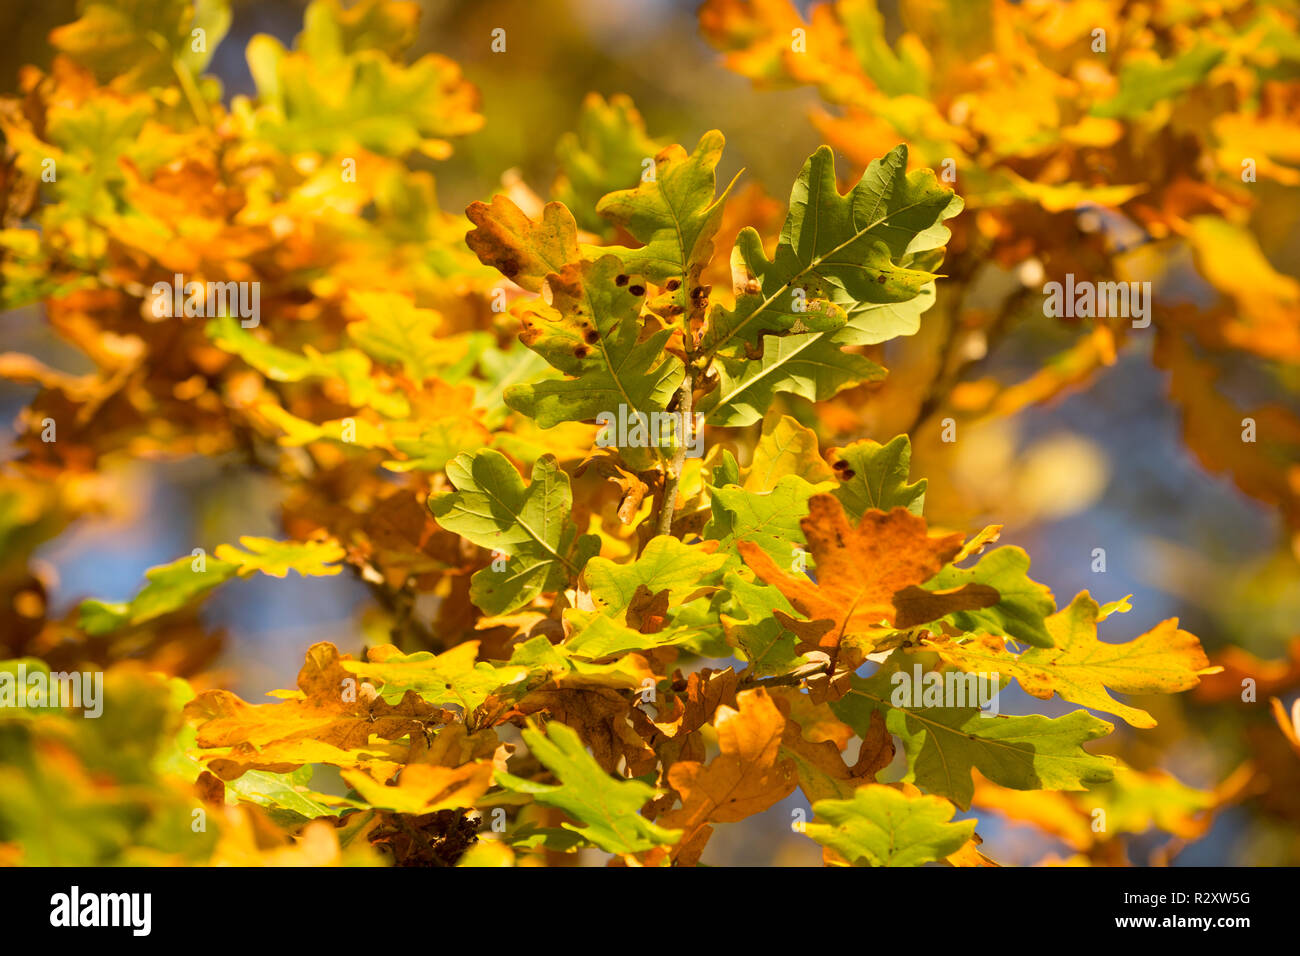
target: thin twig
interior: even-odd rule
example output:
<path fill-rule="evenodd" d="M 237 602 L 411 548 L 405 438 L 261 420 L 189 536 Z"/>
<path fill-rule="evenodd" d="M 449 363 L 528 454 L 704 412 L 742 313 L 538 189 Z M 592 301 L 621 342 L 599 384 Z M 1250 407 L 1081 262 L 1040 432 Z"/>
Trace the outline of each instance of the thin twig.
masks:
<path fill-rule="evenodd" d="M 798 686 L 806 679 L 831 672 L 832 665 L 831 661 L 816 661 L 797 668 L 789 673 L 767 677 L 757 678 L 752 677 L 752 670 L 747 671 L 739 680 L 738 686 L 747 688 L 760 687 L 787 686 Z"/>
<path fill-rule="evenodd" d="M 657 535 L 671 534 L 677 494 L 694 426 L 693 403 L 693 373 L 688 360 L 682 385 L 678 393 L 678 409 L 682 426 L 669 470 L 665 476 L 659 508 L 657 527 Z"/>

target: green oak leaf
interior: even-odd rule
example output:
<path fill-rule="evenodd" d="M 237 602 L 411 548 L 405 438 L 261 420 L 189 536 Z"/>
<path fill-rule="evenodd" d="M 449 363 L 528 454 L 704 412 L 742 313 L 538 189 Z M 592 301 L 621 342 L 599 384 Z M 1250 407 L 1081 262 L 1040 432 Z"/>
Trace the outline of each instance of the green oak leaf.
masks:
<path fill-rule="evenodd" d="M 636 853 L 661 845 L 674 843 L 680 838 L 681 830 L 668 830 L 653 823 L 640 814 L 641 807 L 661 792 L 640 780 L 622 780 L 607 774 L 589 753 L 579 735 L 566 725 L 553 721 L 547 725 L 546 734 L 533 727 L 523 730 L 522 735 L 530 751 L 560 782 L 553 785 L 526 780 L 501 771 L 495 775 L 498 784 L 516 793 L 531 795 L 536 802 L 563 810 L 582 826 L 565 822 L 563 827 L 582 836 L 592 844 L 607 852 L 618 854 Z"/>
<path fill-rule="evenodd" d="M 398 57 L 417 39 L 419 11 L 402 4 L 385 3 L 380 0 L 364 0 L 346 8 L 338 2 L 311 4 L 304 13 L 303 30 L 297 40 L 298 47 L 309 56 L 322 60 L 334 59 L 363 50 L 379 50 L 392 57 Z"/>
<path fill-rule="evenodd" d="M 495 429 L 510 416 L 511 410 L 504 402 L 503 395 L 512 385 L 557 377 L 559 373 L 550 366 L 543 357 L 515 340 L 506 351 L 491 345 L 483 351 L 478 360 L 476 391 L 474 401 L 475 407 L 484 409 L 484 425 Z"/>
<path fill-rule="evenodd" d="M 797 475 L 789 474 L 780 478 L 773 489 L 764 493 L 757 493 L 738 487 L 710 488 L 712 516 L 702 533 L 706 540 L 719 540 L 719 550 L 737 556 L 740 541 L 753 541 L 781 565 L 791 565 L 796 548 L 804 547 L 805 540 L 799 521 L 808 514 L 808 499 L 814 494 L 827 490 L 828 483 L 812 484 Z"/>
<path fill-rule="evenodd" d="M 975 820 L 950 822 L 955 809 L 949 801 L 930 795 L 908 796 L 893 787 L 877 784 L 868 784 L 857 789 L 850 800 L 826 799 L 814 803 L 813 812 L 826 823 L 813 822 L 806 825 L 807 836 L 836 852 L 852 865 L 883 866 L 917 866 L 942 859 L 964 846 L 974 832 Z"/>
<path fill-rule="evenodd" d="M 1168 833 L 1182 832 L 1188 819 L 1207 813 L 1213 813 L 1221 798 L 1212 790 L 1198 790 L 1185 784 L 1164 771 L 1140 772 L 1121 764 L 1117 766 L 1114 779 L 1110 782 L 1090 790 L 1086 798 L 1089 808 L 1104 809 L 1108 832 L 1112 834 L 1130 833 L 1143 835 L 1154 826 Z"/>
<path fill-rule="evenodd" d="M 328 353 L 322 353 L 308 346 L 302 354 L 266 342 L 246 329 L 233 316 L 225 315 L 210 320 L 205 327 L 206 335 L 218 348 L 235 355 L 271 380 L 278 382 L 296 382 L 308 380 L 340 380 L 347 390 L 349 403 L 359 408 L 371 408 L 383 417 L 400 419 L 409 416 L 410 408 L 405 397 L 398 393 L 381 391 L 371 374 L 373 363 L 365 353 L 357 349 L 345 349 Z"/>
<path fill-rule="evenodd" d="M 227 544 L 219 545 L 212 556 L 187 556 L 146 571 L 147 585 L 128 602 L 105 602 L 90 598 L 80 604 L 78 625 L 88 634 L 98 636 L 126 627 L 139 625 L 181 609 L 205 596 L 212 590 L 238 574 L 246 575 L 256 571 L 275 577 L 286 577 L 288 570 L 296 570 L 304 576 L 332 576 L 341 572 L 341 565 L 336 564 L 346 553 L 337 543 L 330 541 L 278 541 L 266 538 L 243 536 L 239 540 L 244 550 Z"/>
<path fill-rule="evenodd" d="M 571 518 L 572 497 L 568 475 L 559 467 L 553 455 L 544 455 L 535 462 L 528 487 L 509 460 L 498 451 L 487 449 L 460 455 L 446 464 L 446 474 L 457 491 L 429 497 L 429 507 L 440 525 L 479 546 L 502 553 L 508 559 L 502 571 L 490 566 L 475 573 L 471 586 L 471 600 L 487 614 L 496 615 L 518 610 L 545 592 L 563 588 L 599 549 L 599 539 L 592 534 L 579 537 Z"/>
<path fill-rule="evenodd" d="M 587 564 L 584 576 L 596 607 L 606 614 L 617 617 L 625 613 L 639 587 L 644 586 L 652 595 L 667 590 L 670 607 L 678 604 L 692 593 L 708 585 L 714 573 L 726 563 L 726 557 L 700 545 L 689 545 L 671 536 L 661 535 L 650 540 L 634 562 L 619 564 L 605 558 L 595 557 Z"/>
<path fill-rule="evenodd" d="M 897 44 L 897 51 L 889 42 L 885 19 L 874 0 L 859 0 L 843 7 L 840 11 L 848 43 L 863 71 L 882 92 L 892 97 L 914 96 L 923 97 L 927 96 L 931 69 L 929 56 L 914 35 L 905 36 Z"/>
<path fill-rule="evenodd" d="M 610 251 L 622 258 L 626 268 L 662 285 L 673 279 L 682 284 L 670 294 L 673 314 L 702 312 L 706 294 L 697 291 L 701 273 L 713 255 L 715 238 L 730 185 L 715 199 L 717 165 L 725 142 L 723 135 L 715 130 L 706 133 L 689 156 L 679 144 L 666 148 L 655 157 L 655 175 L 632 188 L 608 194 L 596 205 L 599 213 L 644 244 L 640 248 L 610 247 Z"/>
<path fill-rule="evenodd" d="M 349 300 L 364 316 L 363 320 L 349 323 L 347 333 L 350 340 L 375 361 L 402 367 L 417 384 L 439 373 L 446 363 L 447 344 L 439 334 L 443 321 L 439 313 L 431 309 L 417 308 L 409 296 L 385 291 L 357 292 L 351 294 Z"/>
<path fill-rule="evenodd" d="M 0 830 L 7 842 L 22 847 L 22 863 L 32 866 L 147 866 L 169 860 L 182 865 L 208 864 L 218 835 L 214 826 L 198 832 L 191 829 L 195 801 L 184 775 L 175 777 L 161 765 L 184 721 L 174 704 L 173 682 L 141 668 L 112 668 L 104 671 L 100 714 L 96 719 L 45 717 L 35 720 L 0 719 Z M 16 661 L 0 665 L 1 673 Z"/>
<path fill-rule="evenodd" d="M 935 274 L 930 270 L 951 233 L 942 223 L 962 210 L 962 200 L 940 183 L 931 169 L 907 173 L 907 148 L 900 145 L 881 160 L 873 161 L 847 196 L 838 193 L 832 150 L 821 146 L 806 162 L 792 190 L 787 216 L 773 260 L 767 260 L 758 232 L 750 227 L 739 234 L 732 269 L 740 267 L 749 286 L 757 283 L 758 291 L 742 293 L 734 310 L 713 309 L 703 344 L 707 354 L 754 352 L 764 332 L 807 331 L 828 335 L 848 323 L 837 343 L 847 345 L 871 344 L 917 331 L 920 314 L 933 303 Z"/>
<path fill-rule="evenodd" d="M 663 350 L 672 331 L 663 328 L 641 341 L 639 314 L 645 289 L 626 272 L 623 264 L 616 256 L 603 256 L 594 262 L 572 262 L 546 280 L 553 297 L 550 306 L 538 300 L 522 316 L 524 324 L 521 340 L 569 378 L 512 385 L 505 392 L 506 405 L 536 420 L 543 429 L 568 421 L 594 421 L 603 413 L 618 416 L 622 407 L 629 420 L 637 413 L 645 414 L 648 424 L 653 413 L 663 413 L 683 378 L 685 369 L 679 359 Z M 650 463 L 646 448 L 625 449 L 634 469 Z"/>
<path fill-rule="evenodd" d="M 1119 73 L 1119 88 L 1114 97 L 1094 106 L 1092 115 L 1108 118 L 1131 118 L 1145 113 L 1163 101 L 1175 98 L 1196 86 L 1224 57 L 1225 51 L 1210 45 L 1201 45 L 1168 60 L 1150 56 L 1132 59 L 1124 64 Z"/>
<path fill-rule="evenodd" d="M 338 575 L 343 567 L 336 563 L 346 555 L 345 549 L 333 541 L 279 541 L 263 537 L 241 536 L 238 541 L 243 550 L 230 545 L 219 545 L 215 551 L 216 559 L 237 565 L 241 572 L 259 571 L 273 577 L 285 578 L 289 570 L 295 570 L 301 575 L 318 577 Z"/>
<path fill-rule="evenodd" d="M 196 557 L 185 556 L 167 564 L 148 569 L 145 574 L 148 583 L 131 601 L 108 603 L 93 599 L 84 600 L 79 608 L 78 626 L 92 636 L 107 634 L 124 627 L 138 625 L 183 608 L 234 576 L 241 564 L 209 557 L 200 562 Z"/>
<path fill-rule="evenodd" d="M 51 31 L 50 42 L 60 52 L 91 71 L 100 82 L 112 84 L 126 93 L 174 83 L 180 70 L 185 69 L 189 83 L 205 69 L 229 28 L 232 16 L 228 0 L 91 0 L 80 4 L 80 19 Z M 203 30 L 203 44 L 196 44 L 194 30 Z"/>
<path fill-rule="evenodd" d="M 589 93 L 583 103 L 576 130 L 560 137 L 556 149 L 558 172 L 552 191 L 553 197 L 573 212 L 579 226 L 587 232 L 613 238 L 614 230 L 609 222 L 596 212 L 597 204 L 606 194 L 635 186 L 643 174 L 645 161 L 659 153 L 662 147 L 647 136 L 643 118 L 626 95 L 614 95 L 607 101 L 597 93 Z"/>
<path fill-rule="evenodd" d="M 891 678 L 900 671 L 910 674 L 914 658 L 899 650 L 871 678 L 852 677 L 847 695 L 830 705 L 833 712 L 860 735 L 867 734 L 871 711 L 883 711 L 888 730 L 903 741 L 909 769 L 904 779 L 927 791 L 950 798 L 965 811 L 973 797 L 972 769 L 977 769 L 995 783 L 1017 790 L 1083 790 L 1112 778 L 1114 757 L 1090 755 L 1081 745 L 1110 733 L 1114 726 L 1080 709 L 1056 719 L 1038 715 L 985 717 L 977 707 L 895 706 L 890 699 L 899 688 Z"/>
<path fill-rule="evenodd" d="M 927 590 L 945 590 L 976 584 L 991 586 L 998 591 L 999 601 L 988 608 L 954 612 L 944 618 L 963 631 L 982 631 L 1008 637 L 1023 643 L 1048 649 L 1055 645 L 1045 621 L 1056 611 L 1055 600 L 1049 588 L 1030 579 L 1027 574 L 1030 564 L 1029 556 L 1022 548 L 1005 546 L 989 551 L 973 567 L 966 569 L 948 566 L 924 584 Z"/>
<path fill-rule="evenodd" d="M 698 637 L 693 630 L 669 626 L 652 633 L 643 633 L 613 618 L 597 613 L 570 610 L 565 617 L 566 623 L 572 627 L 572 633 L 562 646 L 565 653 L 581 658 L 598 660 L 631 652 L 681 645 Z"/>
<path fill-rule="evenodd" d="M 308 9 L 296 51 L 287 51 L 277 38 L 258 33 L 249 42 L 246 57 L 258 94 L 256 102 L 236 96 L 231 112 L 255 137 L 287 152 L 315 152 L 328 156 L 345 155 L 359 147 L 382 156 L 404 157 L 413 151 L 441 160 L 451 153 L 445 137 L 467 135 L 482 126 L 477 90 L 463 79 L 459 66 L 443 56 L 428 53 L 409 65 L 400 61 L 401 47 L 415 38 L 414 26 L 366 15 L 379 4 L 370 1 L 346 12 L 338 3 L 317 0 Z"/>
<path fill-rule="evenodd" d="M 1208 667 L 1209 662 L 1196 636 L 1179 629 L 1177 619 L 1168 619 L 1130 642 L 1102 642 L 1097 635 L 1100 608 L 1086 591 L 1078 594 L 1070 604 L 1045 622 L 1055 647 L 1033 647 L 1021 654 L 1011 654 L 998 637 L 935 647 L 943 659 L 967 671 L 991 671 L 1015 678 L 1027 693 L 1044 700 L 1056 694 L 1074 703 L 1116 715 L 1135 728 L 1156 727 L 1156 720 L 1146 711 L 1115 700 L 1109 691 L 1131 694 L 1177 693 L 1197 686 L 1200 676 L 1220 669 Z"/>
<path fill-rule="evenodd" d="M 342 660 L 342 667 L 363 679 L 382 684 L 381 695 L 389 702 L 400 701 L 408 691 L 413 691 L 430 704 L 438 705 L 455 704 L 470 712 L 483 703 L 488 696 L 520 684 L 529 677 L 530 669 L 514 664 L 501 665 L 477 660 L 479 641 L 467 641 L 437 655 L 430 652 L 402 653 L 390 645 L 372 648 L 367 661 Z"/>
<path fill-rule="evenodd" d="M 733 571 L 724 577 L 722 594 L 727 598 L 720 608 L 720 617 L 728 643 L 741 652 L 755 676 L 763 676 L 785 674 L 809 661 L 796 652 L 796 637 L 773 616 L 774 609 L 794 617 L 794 609 L 780 591 L 773 587 L 748 581 Z"/>
<path fill-rule="evenodd" d="M 515 829 L 507 838 L 509 845 L 518 850 L 529 850 L 533 851 L 543 849 L 553 852 L 567 853 L 575 851 L 587 845 L 587 841 L 577 832 L 554 827 L 542 828 L 529 823 Z"/>
<path fill-rule="evenodd" d="M 813 430 L 802 425 L 791 416 L 778 414 L 774 409 L 764 419 L 759 438 L 755 445 L 741 485 L 747 490 L 757 492 L 771 491 L 781 478 L 787 475 L 797 475 L 812 483 L 827 481 L 834 476 L 832 470 L 821 457 L 817 435 Z"/>
<path fill-rule="evenodd" d="M 50 694 L 52 688 L 50 666 L 38 658 L 27 657 L 0 661 L 0 715 L 9 718 L 32 718 L 44 714 L 59 713 L 59 708 L 51 705 Z M 30 683 L 30 677 L 38 674 L 44 677 L 43 687 Z"/>
<path fill-rule="evenodd" d="M 484 427 L 475 419 L 464 415 L 440 419 L 430 424 L 417 439 L 393 439 L 394 447 L 407 456 L 406 460 L 384 462 L 384 467 L 391 471 L 402 472 L 413 470 L 440 471 L 468 445 L 478 444 L 485 436 Z"/>
<path fill-rule="evenodd" d="M 721 449 L 719 459 L 711 469 L 710 484 L 715 487 L 723 487 L 727 485 L 741 485 L 740 469 L 735 457 L 730 450 Z"/>
<path fill-rule="evenodd" d="M 541 675 L 554 681 L 558 686 L 607 687 L 625 689 L 640 688 L 643 674 L 633 662 L 622 659 L 607 663 L 594 663 L 583 659 L 568 642 L 562 645 L 553 645 L 544 634 L 514 645 L 509 664 L 527 669 L 532 679 Z M 631 631 L 600 615 L 593 615 L 593 619 L 605 622 L 619 629 Z"/>
<path fill-rule="evenodd" d="M 728 555 L 715 552 L 715 545 L 687 544 L 670 536 L 657 536 L 649 541 L 636 561 L 620 564 L 597 556 L 588 563 L 584 576 L 595 611 L 569 610 L 564 617 L 573 631 L 562 647 L 569 653 L 594 660 L 626 652 L 681 645 L 699 653 L 707 649 L 725 649 L 717 609 L 716 591 L 719 570 L 729 561 Z M 628 613 L 638 595 L 663 603 L 658 612 L 663 617 L 657 628 L 638 629 L 642 624 L 628 621 Z"/>
<path fill-rule="evenodd" d="M 262 806 L 273 812 L 279 811 L 296 818 L 314 819 L 320 817 L 330 817 L 338 815 L 339 811 L 321 802 L 308 788 L 314 769 L 310 764 L 286 773 L 275 773 L 259 770 L 248 770 L 235 780 L 225 782 L 226 791 L 242 801 Z"/>
<path fill-rule="evenodd" d="M 825 401 L 843 389 L 884 378 L 886 373 L 881 366 L 857 354 L 843 351 L 843 346 L 851 344 L 842 329 L 832 333 L 813 332 L 768 338 L 761 357 L 717 355 L 713 363 L 718 376 L 718 385 L 702 398 L 696 410 L 707 414 L 706 424 L 722 427 L 741 427 L 761 420 L 780 394 L 790 394 L 815 402 Z"/>
<path fill-rule="evenodd" d="M 911 450 L 908 436 L 900 435 L 883 445 L 871 440 L 861 440 L 836 450 L 836 459 L 844 465 L 837 465 L 836 472 L 841 484 L 832 492 L 855 521 L 868 510 L 877 509 L 888 512 L 895 507 L 904 507 L 918 515 L 922 513 L 927 482 L 924 478 L 908 484 Z"/>

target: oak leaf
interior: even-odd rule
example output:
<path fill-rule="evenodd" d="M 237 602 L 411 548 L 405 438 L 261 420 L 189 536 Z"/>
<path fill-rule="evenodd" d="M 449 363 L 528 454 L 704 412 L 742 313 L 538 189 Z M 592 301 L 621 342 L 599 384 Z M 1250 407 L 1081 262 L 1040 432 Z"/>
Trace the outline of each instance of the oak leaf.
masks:
<path fill-rule="evenodd" d="M 1083 591 L 1067 608 L 1047 619 L 1047 627 L 1056 645 L 1049 648 L 1033 648 L 1017 656 L 1007 650 L 1001 637 L 983 634 L 966 643 L 934 640 L 927 645 L 945 660 L 971 672 L 994 672 L 1016 678 L 1027 694 L 1049 700 L 1054 693 L 1071 702 L 1115 714 L 1134 727 L 1150 728 L 1157 724 L 1148 712 L 1113 700 L 1106 688 L 1125 693 L 1174 693 L 1195 688 L 1202 674 L 1213 672 L 1196 636 L 1177 628 L 1177 619 L 1166 620 L 1150 631 L 1124 644 L 1101 643 L 1095 631 L 1101 608 Z"/>
<path fill-rule="evenodd" d="M 477 799 L 487 792 L 492 783 L 493 767 L 490 762 L 473 762 L 454 768 L 426 764 L 413 764 L 403 767 L 395 785 L 362 770 L 343 770 L 342 777 L 371 807 L 415 815 L 433 813 L 440 810 L 472 807 Z"/>
<path fill-rule="evenodd" d="M 580 260 L 576 224 L 570 211 L 559 202 L 547 203 L 539 221 L 532 220 L 508 197 L 496 195 L 489 204 L 474 202 L 467 208 L 466 215 L 477 227 L 465 236 L 466 242 L 484 264 L 497 269 L 508 278 L 530 292 L 540 292 L 547 275 L 561 272 L 566 265 Z"/>
<path fill-rule="evenodd" d="M 832 849 L 852 865 L 889 866 L 916 866 L 942 859 L 962 848 L 973 834 L 975 820 L 950 823 L 955 807 L 940 797 L 925 795 L 910 797 L 895 788 L 878 784 L 867 784 L 854 791 L 851 798 L 839 800 L 820 800 L 812 806 L 817 817 L 829 822 L 807 824 L 806 831 L 811 838 Z"/>
<path fill-rule="evenodd" d="M 869 678 L 849 677 L 847 694 L 830 704 L 832 711 L 865 738 L 876 710 L 884 713 L 887 730 L 900 738 L 909 763 L 905 779 L 932 793 L 948 797 L 963 809 L 969 808 L 973 790 L 971 774 L 977 767 L 986 777 L 1004 786 L 1022 790 L 1050 789 L 1083 790 L 1113 778 L 1114 758 L 1089 754 L 1081 745 L 1111 733 L 1113 726 L 1080 709 L 1054 719 L 1039 715 L 986 717 L 977 707 L 924 706 L 916 703 L 894 702 L 897 685 L 893 677 L 908 666 L 908 655 L 898 650 Z"/>
<path fill-rule="evenodd" d="M 678 863 L 696 862 L 711 823 L 737 822 L 764 810 L 788 796 L 798 783 L 793 762 L 779 754 L 786 721 L 771 696 L 761 688 L 737 693 L 738 709 L 720 705 L 714 721 L 720 753 L 707 764 L 685 760 L 673 764 L 668 776 L 669 784 L 681 795 L 682 806 L 661 817 L 661 825 L 684 830 Z"/>
<path fill-rule="evenodd" d="M 640 814 L 640 809 L 658 793 L 654 788 L 638 780 L 623 780 L 610 776 L 587 752 L 580 736 L 564 724 L 552 721 L 544 733 L 532 727 L 521 732 L 530 751 L 560 782 L 556 784 L 544 784 L 501 772 L 495 774 L 496 782 L 513 792 L 531 795 L 537 802 L 563 810 L 583 826 L 564 822 L 563 827 L 580 835 L 599 848 L 611 853 L 626 854 L 648 850 L 657 845 L 676 842 L 681 832 L 656 824 Z"/>
<path fill-rule="evenodd" d="M 287 698 L 280 703 L 253 705 L 224 690 L 207 690 L 185 705 L 185 717 L 197 723 L 197 744 L 204 748 L 230 747 L 246 743 L 256 747 L 307 737 L 345 750 L 367 747 L 371 735 L 394 741 L 412 734 L 420 734 L 447 721 L 449 713 L 422 700 L 414 692 L 407 692 L 395 704 L 360 693 L 345 693 L 356 682 L 344 665 L 351 659 L 340 656 L 333 644 L 319 643 L 310 648 L 298 677 L 298 692 L 285 692 Z"/>
<path fill-rule="evenodd" d="M 962 535 L 927 536 L 925 520 L 898 506 L 888 513 L 869 509 L 855 527 L 848 522 L 838 498 L 821 493 L 809 499 L 810 513 L 800 523 L 817 568 L 817 581 L 791 575 L 778 566 L 758 544 L 747 540 L 737 544 L 743 558 L 761 579 L 779 589 L 808 620 L 799 620 L 775 611 L 778 620 L 802 639 L 799 650 L 818 649 L 835 652 L 849 639 L 869 650 L 877 638 L 893 628 L 899 613 L 894 603 L 894 595 L 933 577 L 962 547 Z M 966 607 L 964 590 L 937 598 Z"/>

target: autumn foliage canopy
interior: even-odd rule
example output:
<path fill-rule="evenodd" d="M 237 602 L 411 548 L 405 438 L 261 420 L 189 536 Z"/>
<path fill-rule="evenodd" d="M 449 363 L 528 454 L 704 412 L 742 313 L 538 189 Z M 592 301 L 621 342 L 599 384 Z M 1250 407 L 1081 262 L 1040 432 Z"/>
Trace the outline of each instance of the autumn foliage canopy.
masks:
<path fill-rule="evenodd" d="M 552 184 L 507 184 L 463 210 L 440 207 L 432 170 L 483 125 L 478 90 L 446 55 L 410 56 L 420 8 L 409 2 L 312 0 L 293 46 L 260 34 L 246 48 L 256 94 L 227 97 L 207 68 L 231 20 L 225 0 L 91 0 L 51 35 L 53 65 L 20 73 L 22 95 L 1 102 L 0 308 L 40 307 L 41 322 L 85 360 L 74 373 L 19 348 L 0 353 L 0 376 L 27 389 L 12 453 L 0 468 L 0 672 L 103 674 L 102 715 L 91 720 L 21 685 L 0 710 L 0 861 L 13 864 L 696 865 L 725 827 L 768 813 L 836 866 L 997 865 L 986 819 L 1031 824 L 1078 863 L 1126 863 L 1126 838 L 1154 830 L 1172 845 L 1193 841 L 1251 787 L 1252 767 L 1201 790 L 1134 754 L 1179 694 L 1231 697 L 1258 662 L 1240 650 L 1220 661 L 1173 617 L 1145 631 L 1127 625 L 1124 594 L 1053 594 L 996 524 L 963 525 L 960 507 L 932 511 L 913 459 L 938 462 L 974 423 L 1009 417 L 1086 383 L 1132 349 L 1161 370 L 1190 454 L 1281 517 L 1279 551 L 1300 550 L 1300 422 L 1284 399 L 1243 407 L 1216 384 L 1230 367 L 1286 368 L 1300 361 L 1300 285 L 1271 266 L 1253 229 L 1263 190 L 1300 186 L 1300 51 L 1291 4 L 1233 2 L 1230 19 L 1177 3 L 902 2 L 900 33 L 869 0 L 817 3 L 806 17 L 787 0 L 706 0 L 698 27 L 730 69 L 753 81 L 755 110 L 772 87 L 812 87 L 820 140 L 779 197 L 725 176 L 725 126 L 681 145 L 653 136 L 627 96 L 591 94 L 557 152 Z M 87 599 L 60 615 L 35 550 L 111 504 L 105 475 L 123 462 L 202 457 L 265 476 L 280 490 L 279 535 L 204 542 L 148 572 L 128 601 Z M 219 587 L 289 574 L 363 581 L 371 604 L 350 646 L 304 640 L 297 685 L 254 703 L 228 690 L 201 606 Z M 1191 269 L 1204 294 L 1154 304 L 1147 320 L 1112 313 L 1042 318 L 1044 284 L 1155 280 Z M 1060 348 L 1027 376 L 1010 380 L 981 365 L 1029 310 L 1051 325 Z M 1266 728 L 1289 759 L 1297 730 L 1279 702 Z M 1264 692 L 1279 697 L 1300 680 L 1294 667 Z M 991 704 L 1017 687 L 1030 707 Z"/>

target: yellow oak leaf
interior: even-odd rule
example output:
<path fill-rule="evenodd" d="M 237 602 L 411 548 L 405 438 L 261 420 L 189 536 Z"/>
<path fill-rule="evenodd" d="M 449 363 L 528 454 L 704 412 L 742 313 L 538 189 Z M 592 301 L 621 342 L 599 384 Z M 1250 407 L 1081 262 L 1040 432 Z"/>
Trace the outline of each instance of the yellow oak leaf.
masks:
<path fill-rule="evenodd" d="M 455 768 L 425 764 L 413 764 L 403 768 L 396 784 L 390 785 L 363 770 L 344 770 L 341 777 L 371 806 L 400 813 L 419 815 L 443 810 L 469 807 L 491 787 L 493 768 L 491 761 L 469 763 Z"/>
<path fill-rule="evenodd" d="M 1168 619 L 1130 642 L 1115 644 L 1098 641 L 1096 630 L 1101 608 L 1086 592 L 1081 592 L 1068 607 L 1046 619 L 1046 625 L 1055 642 L 1054 648 L 1033 648 L 1019 655 L 1007 650 L 1001 636 L 981 635 L 963 645 L 949 641 L 932 641 L 926 644 L 946 661 L 969 672 L 992 672 L 1015 677 L 1026 692 L 1040 699 L 1049 699 L 1055 693 L 1072 702 L 1114 714 L 1134 727 L 1149 728 L 1157 724 L 1148 712 L 1113 700 L 1106 688 L 1125 693 L 1174 693 L 1196 687 L 1202 674 L 1216 673 L 1220 668 L 1211 667 L 1197 637 L 1177 628 L 1177 619 Z"/>
<path fill-rule="evenodd" d="M 408 747 L 389 744 L 380 744 L 348 750 L 308 737 L 298 737 L 290 740 L 275 741 L 263 746 L 242 742 L 230 747 L 207 749 L 195 752 L 195 756 L 202 761 L 215 776 L 224 781 L 233 781 L 249 770 L 260 770 L 272 773 L 288 773 L 307 764 L 324 764 L 341 767 L 353 767 L 363 764 L 373 771 L 394 773 L 406 757 Z"/>

